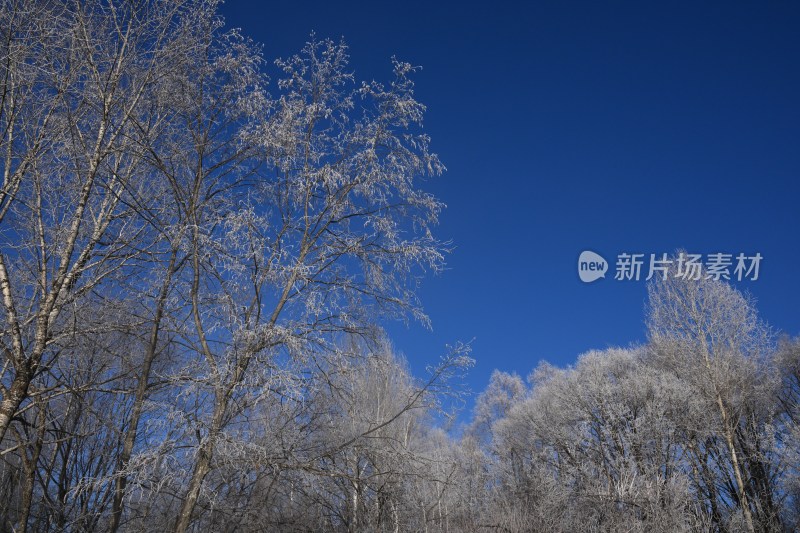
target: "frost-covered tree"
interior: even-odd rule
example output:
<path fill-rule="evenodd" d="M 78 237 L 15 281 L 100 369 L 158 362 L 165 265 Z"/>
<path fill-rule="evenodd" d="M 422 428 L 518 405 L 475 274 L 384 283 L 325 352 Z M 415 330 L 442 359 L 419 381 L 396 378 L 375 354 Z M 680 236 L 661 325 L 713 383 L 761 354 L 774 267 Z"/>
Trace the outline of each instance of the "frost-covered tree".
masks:
<path fill-rule="evenodd" d="M 29 2 L 0 2 L 1 105 L 0 288 L 3 321 L 0 432 L 4 471 L 19 489 L 11 499 L 27 510 L 32 498 L 51 502 L 57 485 L 59 506 L 81 506 L 89 524 L 111 530 L 133 527 L 186 530 L 201 514 L 245 487 L 226 482 L 224 495 L 216 471 L 230 473 L 246 447 L 259 443 L 266 448 L 307 437 L 299 420 L 313 417 L 303 408 L 320 376 L 338 374 L 340 339 L 350 335 L 369 343 L 380 317 L 426 320 L 415 295 L 420 273 L 442 269 L 444 246 L 431 234 L 442 204 L 419 187 L 422 180 L 444 170 L 421 129 L 424 106 L 414 99 L 411 64 L 394 61 L 391 82 L 357 81 L 349 68 L 346 45 L 313 38 L 300 54 L 276 63 L 276 82 L 271 88 L 259 47 L 223 26 L 214 0 Z M 257 419 L 285 420 L 293 409 L 292 422 L 284 432 L 269 435 Z M 28 512 L 15 513 L 2 527 L 26 528 Z M 440 374 L 468 361 L 456 354 L 434 370 Z M 385 429 L 399 427 L 402 418 L 386 412 Z M 52 482 L 31 488 L 44 472 L 70 473 L 47 475 Z M 116 418 L 93 412 L 99 404 L 115 412 Z M 103 359 L 80 358 L 96 347 Z M 291 454 L 281 468 L 296 464 Z"/>
<path fill-rule="evenodd" d="M 651 347 L 656 363 L 667 372 L 679 377 L 694 394 L 707 416 L 698 421 L 695 428 L 687 428 L 692 434 L 686 445 L 696 470 L 695 485 L 699 493 L 704 495 L 715 523 L 741 521 L 741 527 L 749 531 L 768 529 L 780 521 L 774 490 L 775 465 L 772 450 L 774 406 L 778 384 L 777 374 L 770 365 L 770 355 L 774 349 L 769 331 L 759 319 L 753 303 L 726 282 L 711 279 L 703 273 L 699 280 L 673 275 L 654 282 L 649 289 L 648 322 Z"/>
<path fill-rule="evenodd" d="M 779 439 L 776 444 L 777 452 L 781 459 L 783 469 L 777 481 L 778 489 L 785 497 L 785 521 L 788 529 L 797 529 L 800 525 L 800 339 L 782 339 L 775 359 L 776 365 L 782 379 L 781 389 L 778 398 L 778 415 L 776 423 L 779 429 Z"/>
<path fill-rule="evenodd" d="M 442 206 L 423 185 L 444 170 L 421 127 L 425 108 L 414 96 L 414 66 L 394 59 L 383 83 L 355 77 L 344 43 L 313 37 L 297 55 L 268 63 L 259 45 L 223 25 L 216 0 L 0 0 L 0 441 L 0 531 L 20 531 L 512 531 L 784 531 L 799 527 L 800 353 L 797 340 L 775 344 L 750 300 L 722 281 L 671 276 L 649 286 L 647 345 L 585 353 L 568 369 L 541 363 L 527 379 L 496 370 L 464 425 L 453 429 L 444 397 L 458 393 L 451 380 L 471 364 L 468 347 L 457 346 L 420 378 L 389 350 L 380 322 L 397 318 L 429 324 L 416 295 L 421 275 L 442 270 L 446 245 L 432 235 Z"/>
<path fill-rule="evenodd" d="M 694 519 L 685 479 L 678 468 L 681 452 L 675 441 L 672 413 L 684 410 L 690 398 L 674 380 L 666 380 L 642 363 L 642 351 L 610 350 L 583 354 L 574 368 L 563 370 L 541 365 L 532 376 L 532 389 L 529 398 L 516 404 L 505 418 L 496 423 L 492 447 L 497 463 L 497 482 L 500 488 L 497 504 L 502 509 L 494 514 L 504 526 L 517 531 L 550 530 L 669 531 L 688 530 Z"/>
<path fill-rule="evenodd" d="M 147 115 L 163 74 L 175 67 L 175 56 L 185 48 L 174 22 L 186 5 L 181 2 L 116 3 L 112 2 L 20 2 L 7 0 L 0 3 L 0 85 L 0 171 L 3 176 L 0 191 L 0 288 L 3 321 L 2 342 L 4 360 L 0 407 L 0 440 L 4 437 L 19 409 L 30 398 L 30 385 L 58 356 L 53 344 L 70 333 L 75 322 L 67 316 L 115 277 L 130 275 L 132 268 L 146 256 L 145 225 L 135 206 L 150 203 L 154 191 L 147 186 L 149 171 L 137 146 L 144 143 L 160 117 Z"/>
<path fill-rule="evenodd" d="M 753 303 L 727 283 L 710 279 L 689 280 L 677 277 L 652 283 L 648 305 L 649 343 L 635 349 L 595 351 L 582 355 L 575 366 L 563 369 L 543 363 L 529 376 L 530 390 L 516 377 L 498 372 L 477 400 L 473 422 L 459 444 L 462 483 L 480 496 L 461 495 L 478 513 L 457 507 L 462 530 L 473 531 L 496 528 L 512 531 L 741 531 L 789 531 L 797 515 L 791 510 L 796 497 L 797 385 L 796 343 L 785 341 L 776 353 L 771 333 L 759 320 Z"/>
<path fill-rule="evenodd" d="M 261 123 L 251 123 L 237 140 L 254 149 L 247 157 L 258 166 L 243 176 L 242 161 L 234 165 L 226 154 L 208 150 L 208 143 L 195 146 L 189 156 L 196 164 L 186 166 L 189 187 L 181 191 L 192 219 L 185 237 L 190 256 L 186 273 L 187 301 L 184 341 L 197 355 L 188 358 L 186 399 L 199 395 L 210 400 L 206 407 L 190 401 L 193 412 L 185 414 L 200 421 L 198 446 L 187 459 L 192 463 L 176 531 L 186 530 L 202 491 L 203 481 L 213 467 L 217 440 L 235 438 L 235 421 L 271 387 L 299 388 L 315 357 L 323 357 L 338 332 L 368 336 L 376 318 L 382 315 L 423 317 L 415 298 L 413 277 L 423 268 L 435 271 L 441 268 L 443 247 L 429 232 L 442 205 L 417 187 L 420 178 L 441 172 L 442 166 L 428 148 L 428 138 L 419 131 L 424 107 L 413 99 L 412 66 L 395 61 L 393 82 L 386 86 L 375 82 L 356 84 L 347 67 L 346 46 L 328 41 L 312 41 L 296 56 L 277 63 L 282 73 L 277 86 L 278 95 L 268 103 L 252 96 L 219 110 L 221 118 L 263 104 L 269 111 Z M 209 115 L 196 125 L 224 135 Z M 210 103 L 202 111 L 212 113 L 217 106 Z M 237 187 L 239 178 L 246 180 L 247 188 Z M 234 78 L 231 91 L 243 85 Z"/>

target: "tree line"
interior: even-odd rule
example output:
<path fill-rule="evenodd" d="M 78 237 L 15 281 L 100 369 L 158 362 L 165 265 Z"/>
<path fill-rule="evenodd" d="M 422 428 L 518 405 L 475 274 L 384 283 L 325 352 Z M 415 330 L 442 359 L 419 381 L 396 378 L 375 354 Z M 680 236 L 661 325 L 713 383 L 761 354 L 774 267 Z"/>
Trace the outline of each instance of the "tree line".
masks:
<path fill-rule="evenodd" d="M 0 0 L 0 322 L 0 531 L 675 531 L 788 531 L 797 526 L 800 353 L 796 340 L 777 343 L 748 300 L 722 281 L 665 281 L 651 285 L 646 346 L 585 354 L 568 370 L 541 364 L 527 380 L 497 371 L 476 402 L 472 420 L 459 430 L 446 422 L 463 394 L 458 378 L 472 365 L 468 346 L 456 345 L 431 364 L 427 376 L 413 376 L 377 324 L 388 319 L 428 321 L 415 294 L 421 275 L 442 270 L 448 245 L 432 235 L 443 204 L 424 190 L 424 181 L 445 170 L 422 129 L 425 107 L 414 97 L 414 66 L 394 59 L 388 82 L 360 80 L 350 71 L 346 44 L 313 37 L 298 54 L 268 63 L 257 43 L 224 26 L 216 0 Z"/>

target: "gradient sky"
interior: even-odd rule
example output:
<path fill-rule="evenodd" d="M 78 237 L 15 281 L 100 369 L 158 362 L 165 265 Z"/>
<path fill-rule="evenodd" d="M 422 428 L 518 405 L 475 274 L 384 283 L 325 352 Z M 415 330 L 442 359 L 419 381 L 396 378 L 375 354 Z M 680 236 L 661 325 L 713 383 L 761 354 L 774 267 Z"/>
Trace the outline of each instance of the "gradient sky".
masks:
<path fill-rule="evenodd" d="M 352 69 L 359 78 L 389 79 L 391 55 L 423 67 L 416 77 L 418 99 L 429 107 L 425 127 L 449 172 L 426 185 L 447 204 L 437 235 L 456 244 L 444 275 L 426 279 L 420 294 L 434 327 L 389 325 L 392 340 L 418 374 L 444 352 L 444 344 L 471 339 L 477 364 L 467 379 L 474 391 L 482 390 L 494 368 L 527 375 L 541 359 L 568 366 L 585 350 L 644 342 L 645 281 L 614 281 L 612 273 L 592 284 L 582 284 L 577 275 L 577 257 L 583 249 L 595 250 L 613 263 L 620 252 L 670 253 L 681 247 L 696 253 L 762 253 L 760 279 L 736 284 L 757 299 L 762 318 L 779 331 L 800 335 L 800 247 L 800 4 L 796 2 L 533 2 L 524 4 L 451 2 L 272 2 L 229 0 L 222 9 L 228 23 L 263 44 L 266 58 L 285 57 L 300 50 L 312 29 L 319 37 L 344 38 L 350 47 Z"/>

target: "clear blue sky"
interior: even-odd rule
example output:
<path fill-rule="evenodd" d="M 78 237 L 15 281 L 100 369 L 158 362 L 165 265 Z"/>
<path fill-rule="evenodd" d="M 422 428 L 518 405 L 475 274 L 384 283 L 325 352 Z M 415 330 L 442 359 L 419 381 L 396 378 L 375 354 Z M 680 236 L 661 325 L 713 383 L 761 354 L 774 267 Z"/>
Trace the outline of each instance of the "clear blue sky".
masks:
<path fill-rule="evenodd" d="M 799 335 L 800 271 L 800 5 L 796 2 L 546 2 L 517 3 L 421 2 L 262 2 L 229 0 L 222 10 L 229 24 L 262 43 L 268 59 L 297 52 L 313 29 L 319 37 L 344 38 L 351 48 L 352 68 L 360 78 L 388 79 L 391 55 L 424 67 L 416 78 L 419 99 L 428 106 L 426 129 L 449 172 L 427 186 L 448 204 L 438 234 L 456 243 L 446 274 L 425 280 L 421 296 L 434 325 L 432 333 L 417 325 L 389 327 L 393 340 L 417 372 L 444 352 L 444 344 L 472 338 L 477 363 L 468 380 L 473 390 L 483 389 L 493 368 L 526 374 L 542 359 L 566 366 L 587 349 L 643 342 L 646 283 L 613 281 L 613 274 L 588 286 L 577 278 L 577 257 L 584 248 L 594 250 L 613 262 L 620 252 L 661 253 L 683 248 L 695 253 L 762 253 L 760 280 L 738 284 L 756 298 L 763 318 L 778 330 Z"/>

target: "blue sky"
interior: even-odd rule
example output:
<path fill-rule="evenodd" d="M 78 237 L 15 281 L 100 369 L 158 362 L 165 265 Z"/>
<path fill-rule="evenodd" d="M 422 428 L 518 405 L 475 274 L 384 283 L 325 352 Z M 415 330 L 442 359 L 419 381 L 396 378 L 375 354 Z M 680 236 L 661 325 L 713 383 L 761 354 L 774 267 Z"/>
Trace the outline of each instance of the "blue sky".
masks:
<path fill-rule="evenodd" d="M 471 339 L 477 364 L 467 380 L 475 391 L 483 389 L 493 368 L 527 374 L 542 359 L 565 366 L 586 350 L 644 342 L 645 281 L 614 281 L 613 272 L 592 284 L 582 284 L 577 275 L 577 255 L 589 248 L 614 263 L 619 252 L 670 253 L 681 247 L 696 253 L 761 253 L 760 279 L 736 284 L 757 299 L 762 318 L 775 328 L 792 335 L 800 334 L 797 309 L 800 298 L 800 208 L 800 4 L 793 2 L 534 2 L 523 4 L 451 2 L 264 2 L 229 0 L 222 10 L 228 22 L 262 44 L 268 59 L 298 52 L 312 30 L 320 37 L 344 38 L 350 46 L 352 68 L 360 78 L 389 79 L 391 55 L 424 67 L 416 77 L 418 99 L 429 107 L 425 127 L 449 172 L 426 186 L 446 203 L 438 236 L 455 242 L 447 273 L 426 279 L 420 295 L 433 322 L 433 332 L 418 326 L 389 325 L 392 340 L 417 372 L 444 352 L 444 344 Z"/>

